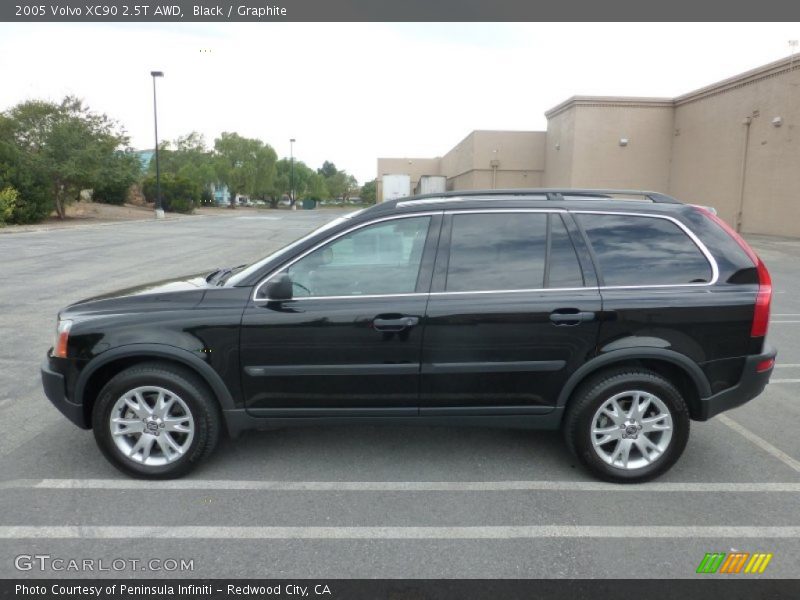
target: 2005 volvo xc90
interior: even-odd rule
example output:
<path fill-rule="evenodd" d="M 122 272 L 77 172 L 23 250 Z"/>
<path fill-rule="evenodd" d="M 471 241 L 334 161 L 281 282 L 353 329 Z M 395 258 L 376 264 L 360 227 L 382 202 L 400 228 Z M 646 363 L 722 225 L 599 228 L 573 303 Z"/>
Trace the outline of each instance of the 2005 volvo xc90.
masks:
<path fill-rule="evenodd" d="M 91 429 L 108 460 L 131 475 L 153 478 L 182 476 L 213 450 L 223 428 L 233 435 L 244 429 L 323 423 L 444 423 L 562 430 L 571 451 L 598 477 L 623 483 L 656 477 L 676 462 L 686 446 L 691 419 L 704 420 L 756 397 L 767 386 L 776 352 L 765 345 L 771 295 L 770 275 L 760 259 L 740 237 L 710 211 L 657 193 L 595 190 L 524 190 L 450 193 L 390 201 L 333 222 L 248 267 L 116 293 L 70 305 L 59 314 L 56 341 L 41 370 L 46 395 L 75 425 Z"/>

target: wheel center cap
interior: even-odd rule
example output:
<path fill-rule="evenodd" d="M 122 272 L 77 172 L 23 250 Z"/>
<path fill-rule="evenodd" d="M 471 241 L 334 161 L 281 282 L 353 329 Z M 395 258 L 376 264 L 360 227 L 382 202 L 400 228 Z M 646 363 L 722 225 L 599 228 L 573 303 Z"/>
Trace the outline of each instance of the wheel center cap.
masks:
<path fill-rule="evenodd" d="M 159 429 L 159 425 L 158 421 L 152 419 L 146 421 L 146 427 L 149 433 L 157 433 Z"/>
<path fill-rule="evenodd" d="M 625 439 L 637 439 L 639 433 L 642 429 L 642 425 L 638 422 L 634 420 L 628 420 L 620 427 L 623 429 L 622 438 Z"/>

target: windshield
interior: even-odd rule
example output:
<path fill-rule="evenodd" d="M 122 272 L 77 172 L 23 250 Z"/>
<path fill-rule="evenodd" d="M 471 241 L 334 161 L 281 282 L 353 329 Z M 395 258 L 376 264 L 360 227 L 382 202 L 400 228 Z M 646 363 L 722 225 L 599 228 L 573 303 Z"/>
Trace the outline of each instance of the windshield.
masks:
<path fill-rule="evenodd" d="M 361 211 L 357 211 L 337 218 L 323 225 L 302 237 L 287 245 L 229 277 L 225 282 L 226 287 L 236 286 L 254 273 L 260 270 L 264 265 L 273 260 L 288 252 L 319 233 L 333 228 L 353 217 Z"/>

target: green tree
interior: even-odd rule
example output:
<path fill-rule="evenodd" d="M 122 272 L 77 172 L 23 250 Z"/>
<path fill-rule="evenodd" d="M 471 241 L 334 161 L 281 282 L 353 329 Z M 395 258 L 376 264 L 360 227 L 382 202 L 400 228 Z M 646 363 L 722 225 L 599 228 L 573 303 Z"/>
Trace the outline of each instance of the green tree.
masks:
<path fill-rule="evenodd" d="M 293 179 L 295 200 L 301 200 L 307 198 L 321 199 L 327 195 L 327 190 L 324 184 L 324 178 L 309 167 L 303 161 L 294 160 L 294 172 L 292 177 L 292 166 L 290 158 L 282 158 L 276 162 L 275 176 L 272 188 L 272 192 L 269 196 L 272 206 L 275 207 L 282 196 L 290 194 Z"/>
<path fill-rule="evenodd" d="M 333 162 L 325 161 L 322 166 L 317 172 L 324 178 L 327 189 L 331 197 L 347 201 L 358 189 L 358 184 L 356 178 L 343 170 L 338 170 Z"/>
<path fill-rule="evenodd" d="M 363 184 L 361 188 L 360 195 L 362 201 L 366 204 L 375 204 L 376 200 L 376 180 L 374 179 Z"/>
<path fill-rule="evenodd" d="M 328 198 L 330 194 L 327 187 L 324 177 L 317 173 L 313 172 L 310 175 L 306 194 L 308 198 L 316 200 L 322 200 Z"/>
<path fill-rule="evenodd" d="M 275 175 L 275 165 L 277 156 L 273 148 L 260 140 L 243 137 L 236 133 L 223 132 L 220 137 L 216 139 L 214 144 L 216 173 L 220 181 L 226 185 L 231 195 L 231 206 L 235 207 L 235 198 L 237 194 L 241 194 L 257 196 L 261 194 L 266 194 L 272 187 L 272 179 Z"/>
<path fill-rule="evenodd" d="M 325 180 L 330 193 L 334 198 L 339 199 L 345 202 L 358 190 L 358 186 L 357 181 L 354 176 L 348 174 L 344 171 L 338 171 L 336 174 Z"/>
<path fill-rule="evenodd" d="M 187 179 L 199 186 L 203 191 L 203 197 L 207 199 L 211 198 L 211 186 L 219 182 L 215 167 L 215 158 L 212 152 L 208 149 L 204 137 L 199 132 L 192 132 L 171 142 L 167 142 L 159 147 L 159 160 L 161 172 L 167 173 Z M 149 168 L 149 175 L 155 174 L 155 161 L 151 161 Z"/>
<path fill-rule="evenodd" d="M 263 200 L 271 197 L 277 173 L 277 154 L 271 146 L 264 144 L 257 151 L 254 158 L 254 172 L 252 184 L 246 191 L 251 197 Z"/>
<path fill-rule="evenodd" d="M 27 166 L 47 179 L 57 215 L 64 219 L 66 204 L 77 198 L 81 190 L 109 183 L 105 170 L 113 161 L 113 154 L 128 146 L 128 139 L 117 123 L 104 114 L 94 113 L 78 99 L 70 96 L 65 98 L 60 104 L 38 100 L 27 101 L 12 108 L 6 115 L 11 119 L 13 136 L 16 143 L 29 160 Z"/>
<path fill-rule="evenodd" d="M 333 177 L 338 171 L 334 163 L 327 161 L 325 161 L 320 169 L 318 169 L 318 173 L 326 179 Z"/>
<path fill-rule="evenodd" d="M 120 205 L 125 202 L 130 187 L 140 179 L 140 161 L 135 154 L 128 152 L 116 152 L 107 156 L 98 182 L 94 184 L 92 197 L 94 201 Z"/>
<path fill-rule="evenodd" d="M 39 221 L 47 216 L 53 209 L 53 202 L 50 193 L 50 185 L 43 172 L 37 169 L 31 156 L 24 152 L 17 144 L 14 134 L 15 124 L 8 116 L 0 114 L 0 188 L 13 187 L 18 193 L 9 223 L 29 223 Z"/>

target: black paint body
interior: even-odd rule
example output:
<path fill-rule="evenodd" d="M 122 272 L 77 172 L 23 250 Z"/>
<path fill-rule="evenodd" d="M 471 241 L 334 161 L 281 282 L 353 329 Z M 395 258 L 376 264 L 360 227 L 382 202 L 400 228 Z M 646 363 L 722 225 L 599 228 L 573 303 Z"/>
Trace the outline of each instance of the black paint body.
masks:
<path fill-rule="evenodd" d="M 750 334 L 758 283 L 753 263 L 732 238 L 694 208 L 680 204 L 586 200 L 552 201 L 513 197 L 418 203 L 388 202 L 355 215 L 303 241 L 231 284 L 217 285 L 198 277 L 127 290 L 77 303 L 63 310 L 59 317 L 73 321 L 66 360 L 49 356 L 42 370 L 47 396 L 80 427 L 90 427 L 92 403 L 107 379 L 133 363 L 154 359 L 180 363 L 200 374 L 219 401 L 230 431 L 290 424 L 391 419 L 395 422 L 445 422 L 556 429 L 572 392 L 592 372 L 616 364 L 642 364 L 681 380 L 693 419 L 703 419 L 753 398 L 764 388 L 771 372 L 755 373 L 756 361 L 775 354 Z M 551 211 L 563 218 L 582 270 L 583 285 L 572 288 L 447 293 L 444 281 L 451 220 L 460 211 Z M 281 301 L 264 298 L 258 284 L 311 249 L 359 225 L 407 214 L 432 215 L 415 292 L 396 296 L 300 297 Z M 575 212 L 623 212 L 669 217 L 688 227 L 706 247 L 718 267 L 717 281 L 709 285 L 607 287 Z M 377 323 L 394 323 L 407 318 L 409 326 L 382 328 Z"/>

